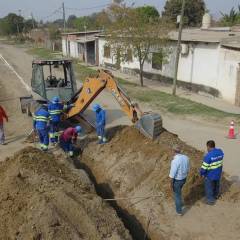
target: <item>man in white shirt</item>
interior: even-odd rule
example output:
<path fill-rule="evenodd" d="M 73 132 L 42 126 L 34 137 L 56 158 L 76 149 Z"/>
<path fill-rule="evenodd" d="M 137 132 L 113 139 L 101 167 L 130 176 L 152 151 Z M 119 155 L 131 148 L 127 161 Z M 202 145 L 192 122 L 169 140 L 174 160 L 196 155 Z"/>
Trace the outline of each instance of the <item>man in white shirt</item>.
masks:
<path fill-rule="evenodd" d="M 182 215 L 183 214 L 182 209 L 182 189 L 185 183 L 186 183 L 186 179 L 189 172 L 190 167 L 189 166 L 189 158 L 185 155 L 181 154 L 181 150 L 180 146 L 174 146 L 173 149 L 175 155 L 171 163 L 171 167 L 169 176 L 171 179 L 171 187 L 174 193 L 175 199 L 176 211 L 178 215 Z"/>

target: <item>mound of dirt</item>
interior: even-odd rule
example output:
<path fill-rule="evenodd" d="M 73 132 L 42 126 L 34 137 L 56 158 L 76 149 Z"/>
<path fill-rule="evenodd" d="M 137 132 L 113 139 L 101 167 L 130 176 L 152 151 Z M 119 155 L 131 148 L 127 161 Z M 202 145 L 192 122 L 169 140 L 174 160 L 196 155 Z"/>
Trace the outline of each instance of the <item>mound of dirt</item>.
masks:
<path fill-rule="evenodd" d="M 179 139 L 177 135 L 164 131 L 159 138 L 154 142 L 142 136 L 135 128 L 129 127 L 118 127 L 109 130 L 110 142 L 105 145 L 98 145 L 96 149 L 96 143 L 94 138 L 81 144 L 85 146 L 81 160 L 94 175 L 99 186 L 104 186 L 105 190 L 108 194 L 107 197 L 128 198 L 124 200 L 118 200 L 117 204 L 131 215 L 135 215 L 145 231 L 152 240 L 165 239 L 187 239 L 180 236 L 172 231 L 173 218 L 174 214 L 171 213 L 174 209 L 172 198 L 172 191 L 170 187 L 169 173 L 171 161 L 173 157 L 172 146 L 177 143 L 182 147 L 183 153 L 189 156 L 191 165 L 191 170 L 183 191 L 183 196 L 185 200 L 185 204 L 190 208 L 204 197 L 203 180 L 199 175 L 199 169 L 202 162 L 203 152 L 197 150 L 187 145 Z M 221 201 L 229 201 L 231 195 L 229 194 L 231 183 L 227 181 L 223 176 L 223 196 Z M 235 201 L 238 193 L 234 193 Z M 148 223 L 151 218 L 151 224 Z M 150 196 L 149 198 L 143 198 Z M 138 233 L 132 233 L 133 235 Z"/>
<path fill-rule="evenodd" d="M 93 186 L 85 172 L 81 170 L 77 170 L 72 167 L 70 163 L 65 163 L 64 159 L 57 159 L 51 154 L 44 153 L 32 147 L 28 147 L 20 151 L 13 157 L 8 159 L 0 164 L 0 239 L 36 240 L 47 239 L 55 240 L 83 239 L 87 239 L 91 240 L 95 239 L 110 240 L 124 239 L 128 240 L 132 239 L 113 209 L 107 204 L 103 202 L 96 194 Z"/>

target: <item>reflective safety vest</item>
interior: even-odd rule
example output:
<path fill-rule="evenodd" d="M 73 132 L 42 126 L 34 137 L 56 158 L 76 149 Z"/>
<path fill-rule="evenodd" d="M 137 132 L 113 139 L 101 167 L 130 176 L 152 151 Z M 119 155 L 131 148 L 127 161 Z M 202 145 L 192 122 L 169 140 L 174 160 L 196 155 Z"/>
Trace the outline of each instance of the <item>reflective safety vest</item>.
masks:
<path fill-rule="evenodd" d="M 206 177 L 211 180 L 220 180 L 222 172 L 223 164 L 224 153 L 223 152 L 221 149 L 214 148 L 206 154 L 202 163 L 201 169 L 200 172 L 201 175 Z"/>
<path fill-rule="evenodd" d="M 48 111 L 50 115 L 51 121 L 56 122 L 60 122 L 61 118 L 61 115 L 63 111 L 64 107 L 64 105 L 60 103 L 49 103 L 48 106 Z"/>
<path fill-rule="evenodd" d="M 33 116 L 33 125 L 34 129 L 41 130 L 43 130 L 47 128 L 48 122 L 50 119 L 50 114 L 45 110 L 41 108 L 42 109 L 37 110 Z"/>

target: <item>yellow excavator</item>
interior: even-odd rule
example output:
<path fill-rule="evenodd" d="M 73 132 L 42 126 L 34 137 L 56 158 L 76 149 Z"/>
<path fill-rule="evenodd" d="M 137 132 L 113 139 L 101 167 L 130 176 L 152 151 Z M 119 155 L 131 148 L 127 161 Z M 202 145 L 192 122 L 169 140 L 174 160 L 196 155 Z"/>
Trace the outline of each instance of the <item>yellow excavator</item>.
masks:
<path fill-rule="evenodd" d="M 22 110 L 23 113 L 26 113 L 30 116 L 41 104 L 46 104 L 51 100 L 53 96 L 59 96 L 60 99 L 65 102 L 74 106 L 64 114 L 64 120 L 75 118 L 75 119 L 84 118 L 83 113 L 99 94 L 105 89 L 110 91 L 121 107 L 122 111 L 126 114 L 138 130 L 147 137 L 153 139 L 160 135 L 162 131 L 162 120 L 159 114 L 151 112 L 142 112 L 137 104 L 132 102 L 130 99 L 114 78 L 111 72 L 104 70 L 99 70 L 97 76 L 86 78 L 81 88 L 77 91 L 76 82 L 72 66 L 72 60 L 66 59 L 59 60 L 34 60 L 32 64 L 32 69 L 33 69 L 31 82 L 32 90 L 32 95 L 30 96 L 20 98 Z"/>

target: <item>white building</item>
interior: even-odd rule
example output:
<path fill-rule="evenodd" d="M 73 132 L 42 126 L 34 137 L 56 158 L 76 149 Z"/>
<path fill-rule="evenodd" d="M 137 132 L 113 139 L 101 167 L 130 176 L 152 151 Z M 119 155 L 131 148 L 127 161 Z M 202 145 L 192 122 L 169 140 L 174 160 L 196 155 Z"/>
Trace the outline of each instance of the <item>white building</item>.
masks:
<path fill-rule="evenodd" d="M 214 96 L 219 97 L 233 104 L 240 105 L 240 31 L 235 31 L 228 28 L 207 28 L 201 29 L 184 29 L 182 37 L 182 50 L 179 62 L 178 77 L 178 84 L 186 88 L 196 92 L 205 92 Z M 152 52 L 150 57 L 151 61 L 144 64 L 144 73 L 145 77 L 157 80 L 164 82 L 171 83 L 174 73 L 174 68 L 177 40 L 177 32 L 170 33 L 170 48 L 171 49 L 167 62 L 157 63 L 154 62 L 154 55 L 159 53 Z M 99 35 L 99 65 L 107 67 L 115 67 L 116 63 L 116 58 L 111 50 L 108 46 L 104 35 Z M 135 74 L 139 71 L 139 62 L 129 53 L 128 62 L 120 63 L 121 70 L 128 73 Z"/>
<path fill-rule="evenodd" d="M 94 37 L 102 31 L 95 30 L 97 31 L 76 32 L 68 33 L 63 33 L 62 36 L 62 48 L 63 56 L 66 56 L 78 59 L 92 65 L 98 65 L 98 41 L 96 37 Z"/>

